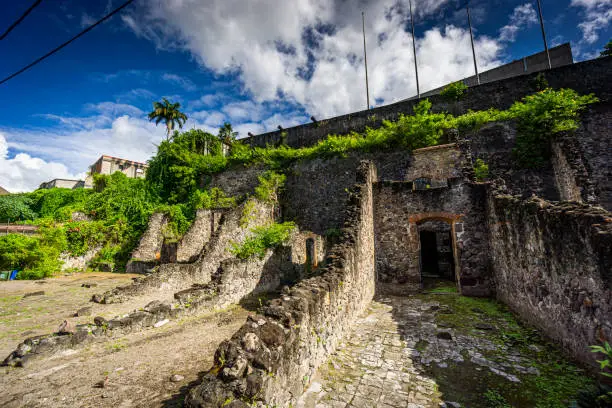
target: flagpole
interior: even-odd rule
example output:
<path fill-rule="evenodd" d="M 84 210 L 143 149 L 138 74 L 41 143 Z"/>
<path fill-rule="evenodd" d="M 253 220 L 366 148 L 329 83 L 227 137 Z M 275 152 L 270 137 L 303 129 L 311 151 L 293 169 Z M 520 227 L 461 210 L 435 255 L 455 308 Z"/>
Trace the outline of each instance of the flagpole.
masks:
<path fill-rule="evenodd" d="M 415 32 L 413 15 L 412 6 L 412 2 L 413 1 L 409 0 L 410 12 L 412 31 L 413 52 L 415 69 L 416 78 L 417 96 L 419 99 L 420 97 L 420 88 L 419 84 L 418 67 L 417 63 L 416 46 Z"/>
<path fill-rule="evenodd" d="M 363 10 L 362 13 L 362 22 L 363 36 L 364 52 L 365 74 L 366 87 L 367 103 L 367 110 L 371 109 L 370 108 L 369 90 L 368 79 L 367 57 L 366 45 L 365 28 L 365 16 Z"/>
<path fill-rule="evenodd" d="M 548 47 L 544 25 L 542 10 L 540 0 L 537 0 L 538 9 L 541 28 L 544 45 L 545 51 L 547 56 L 548 68 L 550 69 L 552 68 L 550 56 Z"/>
<path fill-rule="evenodd" d="M 469 28 L 473 57 L 475 72 L 477 80 L 477 84 L 480 85 L 480 79 L 478 70 L 474 44 L 473 32 L 472 29 L 471 18 L 469 8 L 469 0 L 466 0 L 466 8 L 468 20 Z"/>

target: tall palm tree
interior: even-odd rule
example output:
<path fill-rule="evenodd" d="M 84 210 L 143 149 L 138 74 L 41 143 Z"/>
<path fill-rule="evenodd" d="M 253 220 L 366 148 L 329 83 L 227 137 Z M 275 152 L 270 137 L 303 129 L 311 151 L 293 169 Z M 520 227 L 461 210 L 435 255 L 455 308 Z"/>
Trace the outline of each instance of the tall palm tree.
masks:
<path fill-rule="evenodd" d="M 167 141 L 176 124 L 181 128 L 188 118 L 184 113 L 179 110 L 181 106 L 180 103 L 170 103 L 164 96 L 161 102 L 153 102 L 153 106 L 154 110 L 147 115 L 150 121 L 156 120 L 155 121 L 156 126 L 162 121 L 166 123 Z"/>

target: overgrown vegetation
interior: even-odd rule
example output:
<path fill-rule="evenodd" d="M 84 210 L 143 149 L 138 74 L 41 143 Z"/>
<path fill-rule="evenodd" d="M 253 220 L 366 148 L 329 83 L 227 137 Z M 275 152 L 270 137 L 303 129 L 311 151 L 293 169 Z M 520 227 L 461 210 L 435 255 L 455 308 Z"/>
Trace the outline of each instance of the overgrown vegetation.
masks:
<path fill-rule="evenodd" d="M 448 85 L 442 90 L 440 94 L 445 100 L 452 101 L 456 101 L 460 100 L 463 96 L 468 87 L 461 81 L 457 81 Z"/>
<path fill-rule="evenodd" d="M 550 139 L 557 133 L 572 131 L 578 129 L 580 112 L 589 104 L 597 102 L 597 98 L 592 95 L 579 95 L 574 91 L 569 89 L 553 90 L 549 88 L 535 94 L 525 97 L 521 103 L 515 103 L 509 110 L 511 117 L 517 120 L 518 126 L 518 133 L 516 139 L 515 158 L 521 167 L 533 168 L 542 166 L 550 156 Z"/>
<path fill-rule="evenodd" d="M 489 166 L 482 159 L 478 158 L 475 163 L 473 168 L 475 176 L 477 181 L 481 182 L 486 180 L 489 176 Z"/>
<path fill-rule="evenodd" d="M 230 252 L 239 258 L 245 260 L 254 257 L 264 258 L 267 250 L 277 247 L 287 242 L 291 234 L 295 228 L 294 222 L 286 222 L 282 223 L 274 223 L 266 226 L 256 227 L 251 230 L 251 235 L 245 239 L 243 243 L 231 243 Z"/>
<path fill-rule="evenodd" d="M 39 237 L 0 237 L 0 268 L 19 268 L 26 271 L 19 277 L 34 276 L 39 277 L 48 276 L 59 269 L 57 255 L 65 251 L 73 255 L 81 255 L 93 248 L 101 248 L 92 264 L 121 266 L 128 258 L 154 211 L 166 212 L 170 220 L 164 232 L 166 239 L 178 239 L 188 228 L 199 208 L 230 208 L 236 205 L 236 198 L 227 196 L 218 188 L 207 188 L 213 175 L 229 168 L 259 164 L 266 166 L 269 170 L 260 177 L 255 196 L 258 200 L 273 204 L 278 203 L 278 193 L 286 178 L 278 172 L 295 161 L 318 158 L 343 157 L 354 151 L 365 152 L 395 149 L 411 150 L 438 144 L 447 129 L 456 129 L 460 132 L 472 131 L 489 122 L 515 119 L 519 125 L 515 153 L 518 165 L 526 167 L 536 167 L 547 161 L 551 135 L 577 129 L 579 115 L 586 105 L 598 101 L 594 96 L 580 96 L 575 91 L 546 89 L 515 103 L 509 110 L 470 111 L 460 116 L 431 112 L 431 104 L 427 99 L 414 106 L 414 115 L 400 115 L 396 121 L 383 121 L 381 127 L 341 136 L 332 135 L 313 146 L 296 149 L 284 145 L 253 148 L 236 140 L 230 124 L 225 124 L 216 136 L 198 129 L 175 133 L 169 140 L 162 141 L 155 156 L 150 161 L 146 179 L 129 179 L 121 173 L 96 177 L 94 190 L 53 189 L 0 197 L 0 221 L 21 221 L 44 226 Z M 258 238 L 240 254 L 261 253 L 262 242 L 275 243 L 273 237 L 284 229 L 258 230 Z M 477 179 L 483 180 L 487 178 L 488 164 L 477 161 L 474 169 Z M 449 97 L 458 98 L 462 92 L 461 84 L 455 84 L 445 92 Z M 241 224 L 247 225 L 254 204 L 247 201 Z M 70 221 L 75 211 L 84 213 L 91 221 Z M 34 254 L 24 258 L 23 252 Z"/>

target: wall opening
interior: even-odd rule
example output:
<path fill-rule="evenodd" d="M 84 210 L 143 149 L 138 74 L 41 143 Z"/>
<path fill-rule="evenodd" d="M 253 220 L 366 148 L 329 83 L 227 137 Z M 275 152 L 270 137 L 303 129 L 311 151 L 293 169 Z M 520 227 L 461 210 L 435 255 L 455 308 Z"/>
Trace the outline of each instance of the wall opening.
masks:
<path fill-rule="evenodd" d="M 420 260 L 419 264 L 420 268 L 421 280 L 423 287 L 435 286 L 440 281 L 450 281 L 455 282 L 455 267 L 452 234 L 452 226 L 449 222 L 441 220 L 427 220 L 418 224 L 420 253 Z"/>
<path fill-rule="evenodd" d="M 306 263 L 305 268 L 307 273 L 312 272 L 317 266 L 317 260 L 315 246 L 315 242 L 313 238 L 308 238 L 306 241 Z"/>

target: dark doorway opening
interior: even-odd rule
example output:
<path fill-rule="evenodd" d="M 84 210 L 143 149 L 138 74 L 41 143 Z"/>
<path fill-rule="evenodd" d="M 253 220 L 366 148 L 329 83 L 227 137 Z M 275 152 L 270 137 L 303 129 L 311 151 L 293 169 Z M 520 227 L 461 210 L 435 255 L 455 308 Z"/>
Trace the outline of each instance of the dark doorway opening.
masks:
<path fill-rule="evenodd" d="M 421 284 L 424 289 L 431 289 L 440 286 L 445 286 L 450 282 L 455 283 L 455 271 L 454 254 L 452 236 L 452 227 L 450 223 L 440 220 L 427 220 L 419 224 L 420 256 L 420 262 Z"/>
<path fill-rule="evenodd" d="M 433 231 L 420 231 L 421 255 L 421 273 L 423 277 L 438 277 L 439 272 L 438 267 L 438 256 L 436 240 L 436 233 Z"/>

